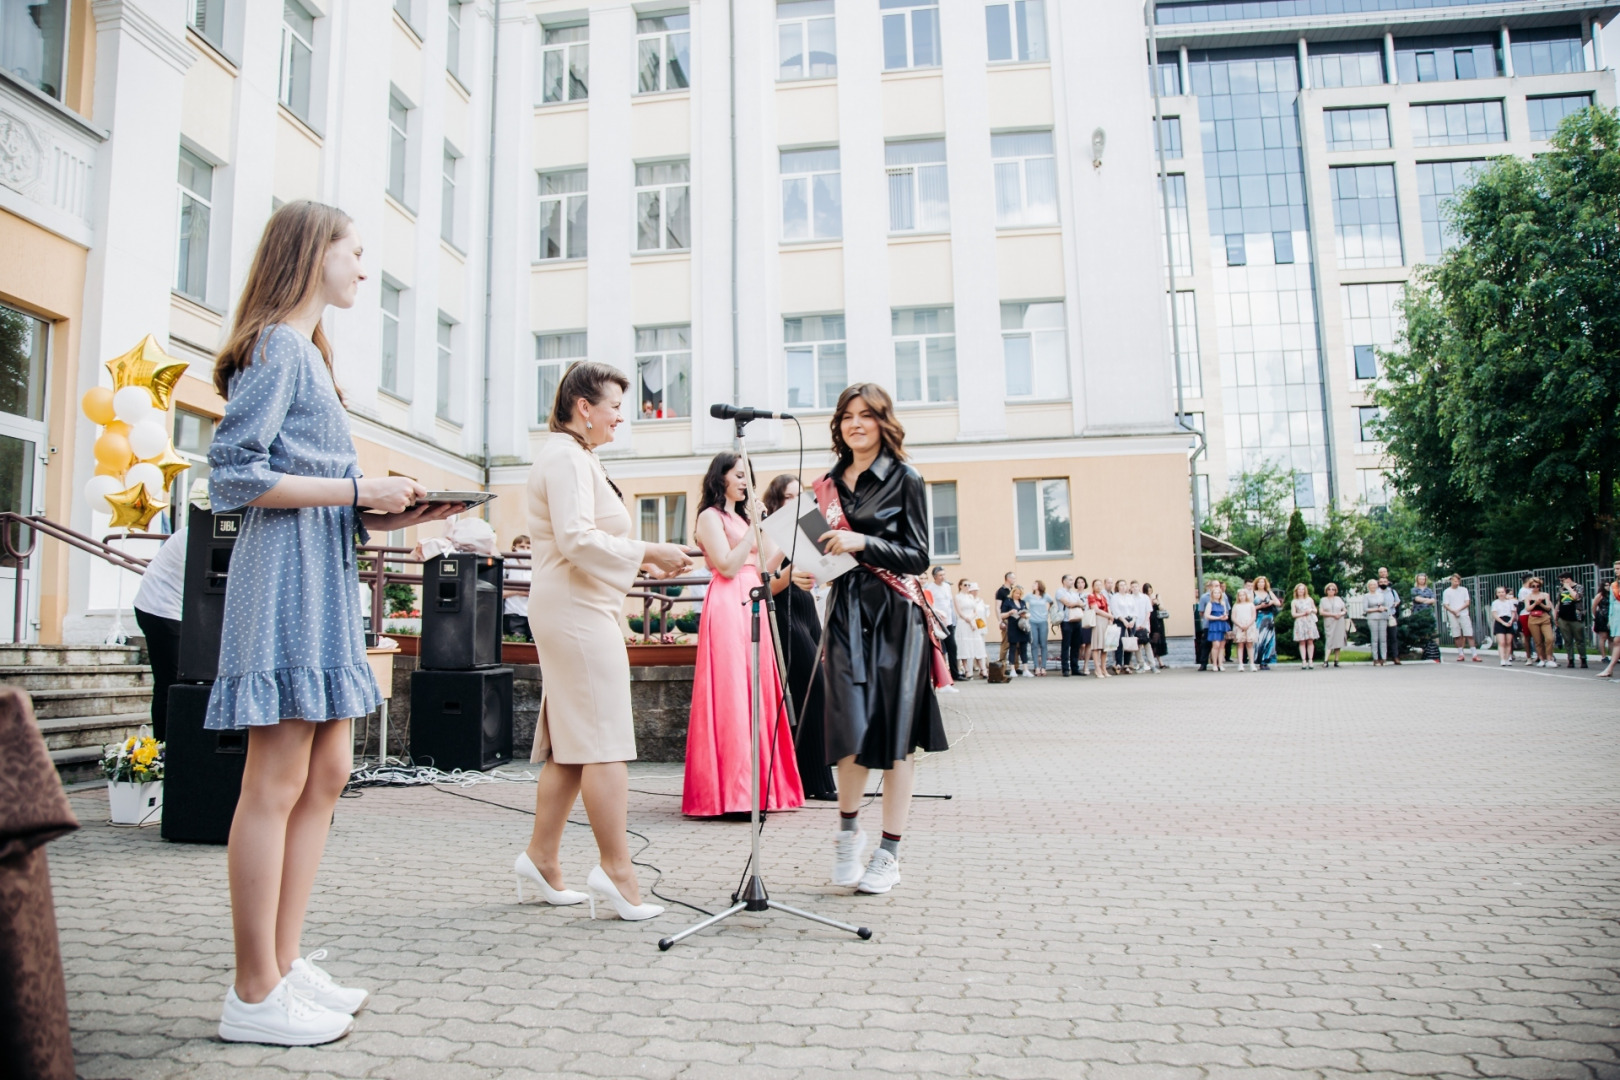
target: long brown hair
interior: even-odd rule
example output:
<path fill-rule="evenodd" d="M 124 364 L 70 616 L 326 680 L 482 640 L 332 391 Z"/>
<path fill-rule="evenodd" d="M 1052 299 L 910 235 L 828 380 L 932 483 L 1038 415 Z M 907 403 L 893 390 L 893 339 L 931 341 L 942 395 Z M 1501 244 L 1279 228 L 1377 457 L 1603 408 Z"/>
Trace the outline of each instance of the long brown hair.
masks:
<path fill-rule="evenodd" d="M 903 449 L 904 429 L 895 416 L 894 403 L 888 392 L 876 383 L 867 382 L 849 385 L 839 395 L 830 423 L 833 448 L 839 459 L 846 460 L 853 456 L 841 433 L 841 423 L 856 397 L 864 400 L 871 411 L 879 428 L 881 447 L 891 453 L 897 461 L 905 462 L 906 456 Z"/>
<path fill-rule="evenodd" d="M 338 208 L 307 200 L 297 200 L 275 210 L 266 225 L 239 299 L 232 333 L 216 359 L 213 382 L 220 396 L 228 398 L 230 379 L 253 362 L 253 351 L 264 330 L 282 321 L 306 303 L 319 287 L 327 248 L 347 234 L 353 220 Z M 311 338 L 332 375 L 332 349 L 319 322 Z"/>

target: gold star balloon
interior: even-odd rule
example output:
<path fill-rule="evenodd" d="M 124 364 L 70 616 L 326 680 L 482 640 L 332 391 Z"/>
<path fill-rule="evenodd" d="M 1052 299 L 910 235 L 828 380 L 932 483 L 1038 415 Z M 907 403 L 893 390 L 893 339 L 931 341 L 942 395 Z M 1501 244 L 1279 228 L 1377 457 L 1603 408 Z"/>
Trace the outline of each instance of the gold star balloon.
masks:
<path fill-rule="evenodd" d="M 113 378 L 114 391 L 130 386 L 140 386 L 150 391 L 157 409 L 166 411 L 170 406 L 174 387 L 189 364 L 165 353 L 154 336 L 149 334 L 135 348 L 120 356 L 106 362 L 105 366 Z"/>
<path fill-rule="evenodd" d="M 189 463 L 178 455 L 173 448 L 172 441 L 161 454 L 144 461 L 158 467 L 163 474 L 165 491 L 170 490 L 176 477 L 190 467 Z"/>
<path fill-rule="evenodd" d="M 131 528 L 142 531 L 158 513 L 167 508 L 167 499 L 150 497 L 144 483 L 137 483 L 126 490 L 107 495 L 106 500 L 113 508 L 110 526 L 116 528 Z"/>

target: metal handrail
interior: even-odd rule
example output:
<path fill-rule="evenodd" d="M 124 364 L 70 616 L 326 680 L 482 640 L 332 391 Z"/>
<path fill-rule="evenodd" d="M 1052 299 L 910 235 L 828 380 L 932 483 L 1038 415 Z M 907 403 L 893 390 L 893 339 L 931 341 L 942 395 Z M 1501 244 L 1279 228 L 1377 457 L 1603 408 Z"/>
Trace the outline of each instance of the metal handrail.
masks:
<path fill-rule="evenodd" d="M 14 512 L 0 512 L 0 552 L 14 564 L 15 572 L 13 643 L 21 643 L 25 616 L 24 591 L 27 560 L 36 552 L 41 534 L 99 558 L 119 569 L 142 575 L 150 560 L 138 557 L 50 520 L 42 515 L 26 515 Z M 28 529 L 28 544 L 20 550 L 13 538 L 13 532 Z M 120 539 L 167 539 L 166 534 L 126 534 Z M 105 539 L 112 539 L 118 534 L 111 534 Z"/>

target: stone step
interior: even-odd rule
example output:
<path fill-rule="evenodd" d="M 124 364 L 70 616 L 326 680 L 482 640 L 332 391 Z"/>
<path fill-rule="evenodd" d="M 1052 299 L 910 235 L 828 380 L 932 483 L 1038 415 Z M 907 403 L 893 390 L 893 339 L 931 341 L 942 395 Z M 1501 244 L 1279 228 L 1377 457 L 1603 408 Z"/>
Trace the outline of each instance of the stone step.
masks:
<path fill-rule="evenodd" d="M 90 665 L 121 665 L 138 664 L 141 660 L 141 649 L 137 646 L 75 645 L 46 645 L 25 643 L 0 645 L 0 667 L 52 667 Z"/>
<path fill-rule="evenodd" d="M 149 706 L 152 690 L 147 686 L 130 687 L 29 691 L 36 718 L 43 720 L 84 716 L 124 714 Z"/>
<path fill-rule="evenodd" d="M 102 747 L 78 747 L 50 751 L 50 756 L 64 787 L 83 788 L 103 781 L 100 766 Z"/>
<path fill-rule="evenodd" d="M 51 751 L 87 748 L 94 748 L 99 752 L 104 745 L 122 741 L 137 734 L 140 727 L 150 725 L 150 712 L 123 712 L 109 715 L 50 718 L 36 721 Z"/>
<path fill-rule="evenodd" d="M 12 685 L 29 691 L 44 690 L 66 690 L 150 686 L 150 667 L 137 664 L 90 664 L 85 665 L 33 666 L 0 666 L 0 685 Z"/>

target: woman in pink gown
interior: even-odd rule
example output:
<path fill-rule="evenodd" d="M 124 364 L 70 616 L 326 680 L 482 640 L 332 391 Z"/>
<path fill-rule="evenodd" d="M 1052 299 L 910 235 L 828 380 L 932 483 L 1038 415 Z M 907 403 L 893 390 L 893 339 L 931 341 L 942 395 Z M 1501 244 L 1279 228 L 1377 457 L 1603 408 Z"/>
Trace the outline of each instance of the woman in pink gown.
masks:
<path fill-rule="evenodd" d="M 738 455 L 723 452 L 714 458 L 704 478 L 695 536 L 713 576 L 703 599 L 688 736 L 682 808 L 685 815 L 704 817 L 751 812 L 750 711 L 751 614 L 748 593 L 761 582 L 745 502 L 745 473 Z M 800 807 L 804 799 L 768 622 L 761 611 L 760 678 L 763 694 L 760 765 L 766 810 Z M 766 540 L 767 567 L 779 565 L 783 556 Z"/>

